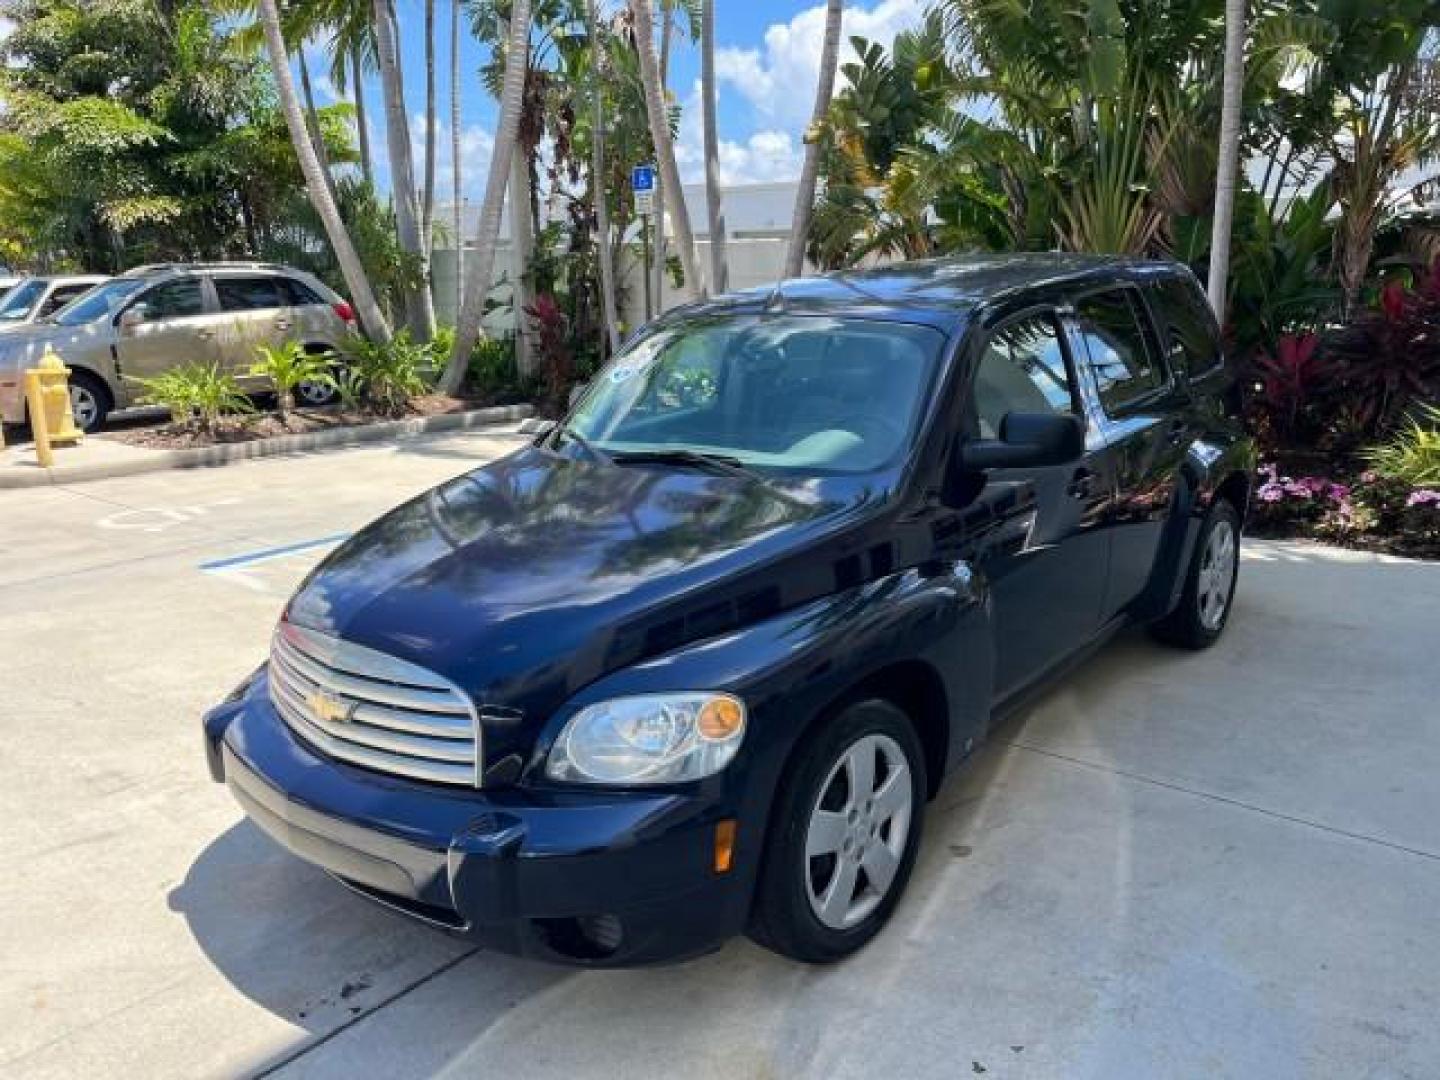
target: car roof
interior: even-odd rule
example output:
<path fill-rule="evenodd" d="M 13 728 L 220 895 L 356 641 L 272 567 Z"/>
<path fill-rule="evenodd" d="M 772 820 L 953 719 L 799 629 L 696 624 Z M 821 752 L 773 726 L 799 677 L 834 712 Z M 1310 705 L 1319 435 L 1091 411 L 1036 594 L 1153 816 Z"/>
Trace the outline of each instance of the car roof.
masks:
<path fill-rule="evenodd" d="M 256 272 L 299 277 L 303 272 L 281 264 L 255 261 L 209 261 L 189 263 L 161 263 L 141 265 L 126 271 L 120 276 L 129 277 L 147 277 L 171 273 L 175 274 L 229 272 Z"/>
<path fill-rule="evenodd" d="M 715 297 L 674 311 L 687 315 L 763 310 L 776 312 L 890 314 L 938 325 L 966 320 L 974 308 L 1030 289 L 1123 280 L 1185 272 L 1182 264 L 1122 256 L 1051 252 L 957 255 L 787 280 Z"/>

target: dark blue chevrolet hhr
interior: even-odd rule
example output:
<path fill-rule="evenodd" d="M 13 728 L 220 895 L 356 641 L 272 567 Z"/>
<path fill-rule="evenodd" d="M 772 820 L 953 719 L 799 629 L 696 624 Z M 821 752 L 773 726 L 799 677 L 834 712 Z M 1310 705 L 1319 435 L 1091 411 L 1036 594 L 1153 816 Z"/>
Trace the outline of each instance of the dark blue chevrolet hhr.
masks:
<path fill-rule="evenodd" d="M 639 964 L 696 955 L 740 932 L 800 961 L 827 962 L 852 954 L 883 927 L 908 883 L 928 801 L 998 719 L 1127 622 L 1144 622 L 1168 642 L 1200 649 L 1222 634 L 1231 606 L 1254 460 L 1212 318 L 1193 276 L 1177 264 L 1049 255 L 944 260 L 794 282 L 689 306 L 648 326 L 591 384 L 568 417 L 513 454 L 420 495 L 354 535 L 303 582 L 276 627 L 269 662 L 203 721 L 210 768 L 262 830 L 345 885 L 401 913 L 507 951 L 585 965 Z"/>

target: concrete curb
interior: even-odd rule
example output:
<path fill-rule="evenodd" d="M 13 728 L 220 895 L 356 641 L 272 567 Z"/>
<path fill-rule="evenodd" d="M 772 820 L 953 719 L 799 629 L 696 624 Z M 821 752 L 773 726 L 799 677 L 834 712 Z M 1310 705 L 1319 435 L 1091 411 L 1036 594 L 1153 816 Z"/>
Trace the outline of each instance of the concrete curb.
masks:
<path fill-rule="evenodd" d="M 469 430 L 527 418 L 534 412 L 530 404 L 520 404 L 406 419 L 206 447 L 157 451 L 133 459 L 77 465 L 59 465 L 49 468 L 15 468 L 0 474 L 0 490 L 75 483 L 168 470 L 223 466 L 241 461 L 304 452 L 334 449 L 427 434 Z"/>

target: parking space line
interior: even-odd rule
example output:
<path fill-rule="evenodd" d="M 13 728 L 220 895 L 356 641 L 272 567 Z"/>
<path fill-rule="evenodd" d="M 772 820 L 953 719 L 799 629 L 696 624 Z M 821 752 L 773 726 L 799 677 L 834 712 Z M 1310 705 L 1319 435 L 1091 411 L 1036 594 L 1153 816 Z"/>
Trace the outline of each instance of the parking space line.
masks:
<path fill-rule="evenodd" d="M 202 572 L 213 572 L 283 557 L 321 546 L 337 544 L 351 536 L 350 532 L 341 532 L 314 539 L 266 548 L 251 552 L 202 563 L 198 567 Z"/>

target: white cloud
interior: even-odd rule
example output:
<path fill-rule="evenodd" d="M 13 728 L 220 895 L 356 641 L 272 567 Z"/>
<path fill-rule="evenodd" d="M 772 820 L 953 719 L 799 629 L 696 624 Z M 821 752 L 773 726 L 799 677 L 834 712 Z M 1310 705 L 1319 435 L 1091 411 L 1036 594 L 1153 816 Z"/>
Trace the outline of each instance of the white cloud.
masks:
<path fill-rule="evenodd" d="M 764 35 L 763 48 L 720 47 L 716 51 L 716 78 L 731 85 L 752 104 L 759 114 L 779 127 L 804 130 L 813 107 L 825 21 L 825 4 L 804 10 L 787 22 L 769 25 Z M 922 22 L 926 0 L 882 0 L 871 7 L 847 6 L 843 17 L 840 50 L 841 64 L 851 59 L 850 37 L 857 35 L 889 45 L 897 33 Z"/>
<path fill-rule="evenodd" d="M 492 131 L 479 125 L 462 125 L 460 132 L 460 154 L 462 197 L 476 201 L 483 197 L 494 141 Z M 451 164 L 453 159 L 450 125 L 446 116 L 437 116 L 436 135 L 436 202 L 450 202 L 452 194 Z M 414 112 L 410 119 L 411 151 L 418 195 L 424 182 L 425 121 L 424 112 Z M 385 156 L 382 130 L 379 144 L 372 139 L 372 152 Z"/>
<path fill-rule="evenodd" d="M 799 138 L 786 131 L 767 128 L 752 133 L 742 142 L 721 138 L 717 147 L 722 185 L 730 185 L 794 179 L 798 178 L 803 150 Z M 675 149 L 677 164 L 684 183 L 702 182 L 705 177 L 700 83 L 696 79 L 683 105 L 681 127 Z"/>

